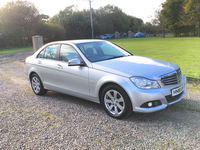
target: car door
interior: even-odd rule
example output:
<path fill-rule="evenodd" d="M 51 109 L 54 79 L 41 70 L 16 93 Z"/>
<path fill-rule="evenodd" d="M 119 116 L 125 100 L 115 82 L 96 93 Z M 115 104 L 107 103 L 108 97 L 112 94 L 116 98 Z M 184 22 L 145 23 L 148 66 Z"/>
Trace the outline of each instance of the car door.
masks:
<path fill-rule="evenodd" d="M 55 68 L 56 60 L 57 50 L 59 45 L 57 44 L 53 45 L 50 45 L 45 48 L 41 51 L 37 57 L 36 62 L 35 61 L 37 68 L 37 74 L 39 75 L 43 82 L 44 88 L 47 89 L 53 90 L 54 89 L 54 85 L 56 85 L 56 72 Z"/>
<path fill-rule="evenodd" d="M 80 58 L 79 54 L 77 52 L 72 46 L 63 44 L 64 45 L 61 45 L 59 53 L 59 61 L 56 62 L 57 76 L 57 85 L 59 90 L 60 88 L 60 92 L 76 96 L 82 96 L 82 97 L 90 95 L 89 94 L 88 71 L 88 67 L 86 66 L 68 66 L 68 61 L 73 59 Z"/>

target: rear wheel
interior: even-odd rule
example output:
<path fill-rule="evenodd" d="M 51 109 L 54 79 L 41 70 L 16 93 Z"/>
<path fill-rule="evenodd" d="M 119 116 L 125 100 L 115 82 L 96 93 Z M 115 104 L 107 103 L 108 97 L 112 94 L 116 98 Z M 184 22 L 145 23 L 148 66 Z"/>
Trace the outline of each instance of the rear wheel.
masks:
<path fill-rule="evenodd" d="M 103 90 L 101 97 L 101 101 L 104 108 L 108 115 L 115 118 L 120 119 L 122 119 L 128 117 L 132 112 L 132 105 L 130 100 L 128 96 L 124 90 L 120 87 L 116 85 L 113 84 L 108 86 Z"/>
<path fill-rule="evenodd" d="M 46 94 L 47 90 L 45 90 L 41 81 L 41 80 L 37 74 L 33 74 L 31 77 L 31 85 L 32 89 L 36 95 L 42 95 Z"/>

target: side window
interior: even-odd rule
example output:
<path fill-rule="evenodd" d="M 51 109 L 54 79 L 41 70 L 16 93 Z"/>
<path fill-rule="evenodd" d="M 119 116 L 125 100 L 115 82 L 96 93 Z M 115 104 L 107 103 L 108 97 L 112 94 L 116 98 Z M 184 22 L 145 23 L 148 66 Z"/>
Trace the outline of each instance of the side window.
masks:
<path fill-rule="evenodd" d="M 44 58 L 49 59 L 55 59 L 56 55 L 56 53 L 58 45 L 51 45 L 47 47 L 46 46 L 45 55 L 44 53 Z"/>
<path fill-rule="evenodd" d="M 37 58 L 43 58 L 44 56 L 45 49 L 43 49 L 39 54 Z"/>
<path fill-rule="evenodd" d="M 79 55 L 74 48 L 68 45 L 62 45 L 60 51 L 60 59 L 61 61 L 65 61 L 68 62 L 69 60 L 79 58 Z"/>

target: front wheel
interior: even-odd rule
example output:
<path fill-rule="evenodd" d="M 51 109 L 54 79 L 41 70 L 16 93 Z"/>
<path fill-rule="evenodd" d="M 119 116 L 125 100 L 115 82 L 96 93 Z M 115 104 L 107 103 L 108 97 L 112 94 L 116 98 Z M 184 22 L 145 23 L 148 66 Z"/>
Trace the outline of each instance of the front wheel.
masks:
<path fill-rule="evenodd" d="M 108 86 L 103 90 L 101 97 L 101 102 L 107 114 L 112 117 L 119 119 L 122 119 L 128 117 L 132 112 L 132 105 L 130 99 L 125 91 L 120 87 L 116 85 L 113 84 Z"/>
<path fill-rule="evenodd" d="M 37 74 L 33 74 L 31 77 L 31 85 L 32 89 L 36 95 L 42 95 L 46 94 L 47 90 L 45 90 L 41 81 L 41 80 Z"/>

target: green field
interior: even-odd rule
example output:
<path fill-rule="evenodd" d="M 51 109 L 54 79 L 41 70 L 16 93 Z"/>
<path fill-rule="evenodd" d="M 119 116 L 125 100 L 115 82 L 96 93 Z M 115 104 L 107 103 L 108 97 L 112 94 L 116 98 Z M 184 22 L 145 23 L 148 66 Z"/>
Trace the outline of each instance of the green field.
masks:
<path fill-rule="evenodd" d="M 11 53 L 23 51 L 29 50 L 33 50 L 33 47 L 32 46 L 30 47 L 16 48 L 2 49 L 0 49 L 0 54 Z"/>
<path fill-rule="evenodd" d="M 182 71 L 186 76 L 187 78 L 200 79 L 200 38 L 132 38 L 130 39 L 115 39 L 111 41 L 115 43 L 126 49 L 136 55 L 139 55 L 154 58 L 171 62 L 176 64 L 180 66 L 182 70 Z"/>
<path fill-rule="evenodd" d="M 168 61 L 176 64 L 180 66 L 182 70 L 182 72 L 188 77 L 186 78 L 200 79 L 200 38 L 193 38 L 189 37 L 191 38 L 142 38 L 120 39 L 116 39 L 110 40 L 113 42 L 123 47 L 134 54 L 158 59 Z M 10 49 L 0 50 L 0 54 L 7 53 L 17 52 L 20 51 L 31 50 L 34 48 L 32 47 L 26 47 L 24 48 L 20 48 Z"/>

